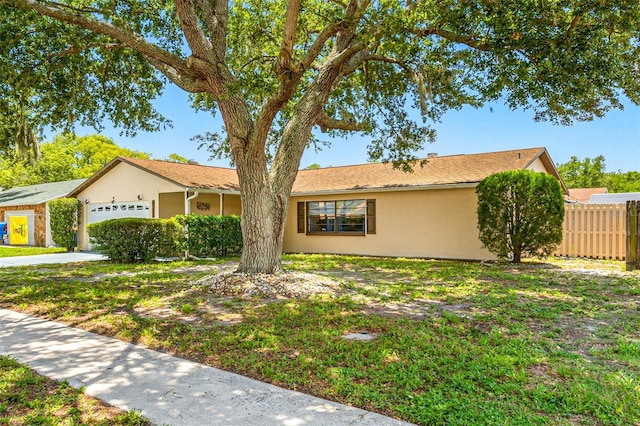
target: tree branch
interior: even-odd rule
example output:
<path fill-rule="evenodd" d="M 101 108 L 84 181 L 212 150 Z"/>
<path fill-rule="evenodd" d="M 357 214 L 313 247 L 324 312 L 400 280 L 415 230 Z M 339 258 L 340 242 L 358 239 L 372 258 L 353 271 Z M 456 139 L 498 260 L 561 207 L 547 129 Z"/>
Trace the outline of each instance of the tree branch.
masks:
<path fill-rule="evenodd" d="M 309 69 L 320 54 L 326 43 L 331 37 L 335 36 L 338 32 L 347 29 L 346 25 L 344 21 L 338 23 L 325 28 L 320 33 L 309 48 L 307 53 L 301 61 L 302 67 L 304 70 Z"/>
<path fill-rule="evenodd" d="M 284 30 L 280 52 L 278 61 L 276 64 L 276 73 L 281 76 L 288 71 L 295 73 L 301 72 L 302 68 L 299 63 L 293 60 L 293 48 L 295 41 L 295 37 L 297 29 L 297 22 L 300 11 L 300 0 L 289 0 L 286 13 Z"/>
<path fill-rule="evenodd" d="M 329 129 L 341 130 L 352 131 L 362 131 L 365 127 L 360 123 L 349 120 L 341 120 L 330 117 L 323 112 L 317 117 L 316 123 L 320 128 L 322 132 L 326 132 Z"/>
<path fill-rule="evenodd" d="M 192 51 L 193 55 L 201 59 L 215 61 L 212 54 L 213 49 L 211 43 L 207 38 L 200 23 L 192 1 L 188 0 L 175 0 L 176 8 L 180 24 L 188 44 Z"/>
<path fill-rule="evenodd" d="M 35 11 L 40 14 L 63 22 L 81 27 L 116 39 L 142 54 L 155 67 L 173 82 L 185 90 L 191 92 L 200 92 L 205 90 L 205 86 L 199 80 L 198 75 L 188 68 L 187 61 L 174 54 L 169 52 L 146 40 L 139 34 L 116 26 L 112 24 L 87 17 L 80 13 L 68 11 L 57 6 L 53 6 L 32 0 L 17 0 L 10 3 L 9 6 L 25 11 Z"/>
<path fill-rule="evenodd" d="M 213 2 L 206 0 L 194 0 L 197 8 L 200 10 L 206 27 L 210 34 L 209 40 L 218 62 L 223 63 L 225 62 L 227 43 L 226 38 L 228 23 L 228 0 L 222 0 Z M 215 6 L 212 9 L 212 2 Z"/>

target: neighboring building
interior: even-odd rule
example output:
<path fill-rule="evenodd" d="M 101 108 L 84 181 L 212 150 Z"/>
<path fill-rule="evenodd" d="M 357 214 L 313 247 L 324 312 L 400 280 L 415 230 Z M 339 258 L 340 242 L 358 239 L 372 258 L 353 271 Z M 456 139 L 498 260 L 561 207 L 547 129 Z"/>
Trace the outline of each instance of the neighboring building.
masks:
<path fill-rule="evenodd" d="M 597 194 L 593 194 L 588 202 L 590 204 L 626 204 L 627 201 L 640 201 L 640 192 L 635 192 L 631 193 L 617 193 Z"/>
<path fill-rule="evenodd" d="M 85 179 L 78 179 L 69 181 L 39 184 L 8 189 L 0 192 L 0 220 L 9 223 L 9 237 L 8 244 L 17 245 L 27 245 L 44 247 L 53 245 L 49 224 L 49 201 L 67 196 L 72 190 L 85 181 Z"/>
<path fill-rule="evenodd" d="M 335 253 L 368 255 L 468 259 L 494 258 L 482 245 L 478 238 L 475 186 L 484 178 L 500 171 L 526 169 L 546 172 L 561 180 L 552 160 L 544 147 L 471 155 L 431 156 L 424 168 L 417 164 L 412 174 L 394 170 L 390 164 L 377 163 L 300 171 L 293 188 L 284 235 L 284 251 L 291 252 Z M 69 194 L 84 202 L 83 218 L 79 232 L 79 248 L 90 249 L 85 224 L 116 217 L 145 217 L 166 218 L 185 213 L 210 214 L 241 214 L 238 179 L 234 169 L 118 157 Z"/>
<path fill-rule="evenodd" d="M 588 203 L 592 195 L 597 194 L 608 194 L 608 189 L 603 187 L 601 188 L 572 188 L 568 190 L 569 194 L 565 198 L 566 202 L 573 203 Z"/>

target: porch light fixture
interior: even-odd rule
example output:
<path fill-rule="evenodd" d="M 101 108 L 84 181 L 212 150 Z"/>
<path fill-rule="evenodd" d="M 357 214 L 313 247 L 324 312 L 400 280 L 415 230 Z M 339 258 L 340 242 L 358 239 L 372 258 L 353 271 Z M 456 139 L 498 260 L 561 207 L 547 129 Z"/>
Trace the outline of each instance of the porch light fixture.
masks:
<path fill-rule="evenodd" d="M 142 194 L 141 194 L 137 195 L 138 202 L 139 201 L 143 199 L 143 198 Z"/>
<path fill-rule="evenodd" d="M 87 197 L 84 201 L 84 204 L 89 204 L 90 202 L 90 201 Z"/>
<path fill-rule="evenodd" d="M 115 197 L 116 196 L 112 197 L 112 201 L 111 202 L 112 204 L 115 203 Z"/>

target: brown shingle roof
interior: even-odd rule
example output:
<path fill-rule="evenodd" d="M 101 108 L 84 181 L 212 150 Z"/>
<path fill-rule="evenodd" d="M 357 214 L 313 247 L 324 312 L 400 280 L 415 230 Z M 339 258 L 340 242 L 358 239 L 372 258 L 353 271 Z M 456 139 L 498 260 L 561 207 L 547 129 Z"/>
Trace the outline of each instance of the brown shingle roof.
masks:
<path fill-rule="evenodd" d="M 219 190 L 220 191 L 239 191 L 239 187 L 237 175 L 234 169 L 179 163 L 157 160 L 152 160 L 124 157 L 117 157 L 69 194 L 69 196 L 75 197 L 76 196 L 119 164 L 125 163 L 141 169 L 186 188 Z"/>
<path fill-rule="evenodd" d="M 394 170 L 391 164 L 375 163 L 351 166 L 335 167 L 300 171 L 293 187 L 293 193 L 306 193 L 357 190 L 377 189 L 459 184 L 464 183 L 477 183 L 493 173 L 509 170 L 525 169 L 540 156 L 547 169 L 556 171 L 544 148 L 531 148 L 527 149 L 478 154 L 446 156 L 429 158 L 425 167 L 415 166 L 413 173 L 406 173 L 399 170 Z"/>
<path fill-rule="evenodd" d="M 235 170 L 230 168 L 215 167 L 155 160 L 149 160 L 134 158 L 120 158 L 125 162 L 132 164 L 149 171 L 157 175 L 168 179 L 180 185 L 192 188 L 239 191 L 239 187 L 238 178 Z"/>
<path fill-rule="evenodd" d="M 575 188 L 569 189 L 569 195 L 565 197 L 568 201 L 572 201 L 580 203 L 588 203 L 591 198 L 592 194 L 607 194 L 608 192 L 607 188 L 604 187 L 600 188 Z"/>
<path fill-rule="evenodd" d="M 445 156 L 429 158 L 425 167 L 415 166 L 413 173 L 406 173 L 399 170 L 394 170 L 391 164 L 375 163 L 299 171 L 293 187 L 293 195 L 309 193 L 320 193 L 338 191 L 372 190 L 459 184 L 468 183 L 476 183 L 496 172 L 511 170 L 525 169 L 539 158 L 545 166 L 554 176 L 560 178 L 545 148 L 530 148 L 526 149 L 477 154 Z M 182 186 L 194 189 L 206 189 L 224 191 L 239 191 L 238 177 L 234 169 L 143 159 L 118 157 L 85 182 L 70 195 L 75 196 L 121 162 L 137 167 Z"/>

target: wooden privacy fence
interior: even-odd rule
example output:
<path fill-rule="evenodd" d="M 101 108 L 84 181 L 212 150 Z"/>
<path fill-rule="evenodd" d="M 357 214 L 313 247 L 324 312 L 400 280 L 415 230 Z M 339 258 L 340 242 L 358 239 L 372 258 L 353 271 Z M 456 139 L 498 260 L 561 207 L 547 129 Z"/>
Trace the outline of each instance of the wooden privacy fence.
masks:
<path fill-rule="evenodd" d="M 563 241 L 554 254 L 558 256 L 581 257 L 622 260 L 626 258 L 627 240 L 627 209 L 625 204 L 565 204 L 564 232 Z"/>
<path fill-rule="evenodd" d="M 640 201 L 627 201 L 626 207 L 627 213 L 627 222 L 626 227 L 627 239 L 626 252 L 627 250 L 626 267 L 627 271 L 640 269 Z"/>

